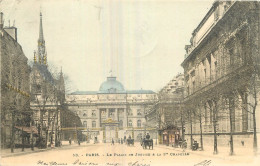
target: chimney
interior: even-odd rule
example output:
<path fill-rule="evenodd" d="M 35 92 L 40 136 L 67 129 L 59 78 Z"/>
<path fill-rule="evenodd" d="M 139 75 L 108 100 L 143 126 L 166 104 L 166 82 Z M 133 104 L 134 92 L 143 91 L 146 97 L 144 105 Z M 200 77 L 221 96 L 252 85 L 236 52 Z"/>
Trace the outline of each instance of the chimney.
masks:
<path fill-rule="evenodd" d="M 3 18 L 3 14 L 4 13 L 0 12 L 0 29 L 4 28 L 3 27 L 4 22 Z"/>

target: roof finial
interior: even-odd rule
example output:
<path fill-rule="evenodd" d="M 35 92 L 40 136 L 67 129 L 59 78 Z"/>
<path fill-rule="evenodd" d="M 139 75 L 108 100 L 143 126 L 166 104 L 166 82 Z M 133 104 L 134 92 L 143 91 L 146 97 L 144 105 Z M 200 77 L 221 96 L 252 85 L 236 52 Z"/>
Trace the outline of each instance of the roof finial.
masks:
<path fill-rule="evenodd" d="M 110 72 L 109 72 L 111 77 L 113 77 L 112 70 L 111 68 Z"/>

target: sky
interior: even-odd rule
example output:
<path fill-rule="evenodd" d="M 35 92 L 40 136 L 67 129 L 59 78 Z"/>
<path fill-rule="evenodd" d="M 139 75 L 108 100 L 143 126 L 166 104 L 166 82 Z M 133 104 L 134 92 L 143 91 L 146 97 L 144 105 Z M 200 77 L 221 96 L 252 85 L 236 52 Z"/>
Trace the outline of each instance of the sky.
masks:
<path fill-rule="evenodd" d="M 49 64 L 59 70 L 62 66 L 62 70 L 68 79 L 68 89 L 70 92 L 78 90 L 85 91 L 98 91 L 101 84 L 112 73 L 124 86 L 128 90 L 148 89 L 157 92 L 179 73 L 183 72 L 181 64 L 184 59 L 185 52 L 184 47 L 190 43 L 191 34 L 212 6 L 213 0 L 148 0 L 81 0 L 0 0 L 0 11 L 4 13 L 5 26 L 13 25 L 15 19 L 15 25 L 18 29 L 18 41 L 21 45 L 25 54 L 30 62 L 33 60 L 33 53 L 37 48 L 37 42 L 39 35 L 39 13 L 42 12 L 43 18 L 43 30 Z"/>

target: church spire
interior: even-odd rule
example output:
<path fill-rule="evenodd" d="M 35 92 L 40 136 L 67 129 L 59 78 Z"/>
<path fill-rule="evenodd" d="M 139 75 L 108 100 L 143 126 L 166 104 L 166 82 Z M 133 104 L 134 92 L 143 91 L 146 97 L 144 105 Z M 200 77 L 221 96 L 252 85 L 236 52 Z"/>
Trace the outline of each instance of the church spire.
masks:
<path fill-rule="evenodd" d="M 42 64 L 40 63 L 47 65 L 47 56 L 45 46 L 45 42 L 43 34 L 43 30 L 42 17 L 42 12 L 40 12 L 40 19 L 39 32 L 38 47 L 38 53 L 39 63 Z"/>
<path fill-rule="evenodd" d="M 40 11 L 40 20 L 39 33 L 39 41 L 44 42 L 43 30 L 42 21 L 42 14 Z"/>

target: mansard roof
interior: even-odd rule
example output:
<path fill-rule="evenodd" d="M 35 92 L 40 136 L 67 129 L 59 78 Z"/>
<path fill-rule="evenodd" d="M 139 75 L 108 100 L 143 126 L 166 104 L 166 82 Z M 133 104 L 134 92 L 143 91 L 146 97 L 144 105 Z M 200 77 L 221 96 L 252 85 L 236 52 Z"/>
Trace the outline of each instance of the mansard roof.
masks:
<path fill-rule="evenodd" d="M 151 90 L 130 90 L 125 92 L 127 93 L 125 94 L 154 94 L 156 93 Z M 73 92 L 69 95 L 94 95 L 99 93 L 100 94 L 98 91 L 76 91 L 74 92 Z"/>
<path fill-rule="evenodd" d="M 93 95 L 97 94 L 97 91 L 74 91 L 76 92 L 72 92 L 71 95 Z"/>

